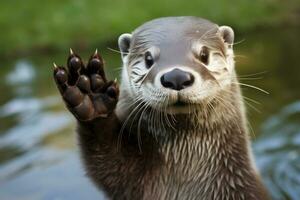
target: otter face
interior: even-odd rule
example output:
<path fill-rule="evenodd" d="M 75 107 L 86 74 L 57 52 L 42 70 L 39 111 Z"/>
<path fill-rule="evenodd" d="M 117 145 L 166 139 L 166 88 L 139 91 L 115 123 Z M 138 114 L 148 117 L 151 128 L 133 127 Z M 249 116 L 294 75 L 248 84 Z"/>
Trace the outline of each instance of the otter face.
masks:
<path fill-rule="evenodd" d="M 202 103 L 209 101 L 228 88 L 235 76 L 232 45 L 233 45 L 234 33 L 230 27 L 226 26 L 220 27 L 213 23 L 203 19 L 194 17 L 172 17 L 158 19 L 148 22 L 138 28 L 131 34 L 124 34 L 119 37 L 119 46 L 122 54 L 123 66 L 123 83 L 128 87 L 125 87 L 135 99 L 139 99 L 154 108 L 160 110 L 171 113 L 178 113 L 189 112 L 188 106 L 196 106 Z"/>

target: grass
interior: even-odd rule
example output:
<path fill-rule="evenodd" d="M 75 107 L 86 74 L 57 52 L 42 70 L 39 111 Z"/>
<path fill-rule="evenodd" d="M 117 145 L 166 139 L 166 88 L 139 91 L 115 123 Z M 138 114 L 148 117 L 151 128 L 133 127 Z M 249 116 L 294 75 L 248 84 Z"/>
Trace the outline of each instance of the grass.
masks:
<path fill-rule="evenodd" d="M 24 1 L 16 0 L 3 0 L 0 4 L 0 24 L 1 28 L 0 37 L 0 54 L 5 56 L 17 52 L 27 53 L 34 50 L 52 49 L 57 50 L 65 49 L 69 47 L 85 48 L 102 45 L 108 42 L 116 41 L 117 36 L 124 32 L 129 32 L 139 25 L 148 20 L 159 17 L 166 16 L 191 15 L 199 16 L 207 18 L 220 24 L 227 24 L 233 27 L 240 32 L 248 31 L 259 26 L 277 26 L 288 20 L 292 13 L 294 13 L 300 8 L 298 0 L 290 1 L 288 3 L 278 0 L 242 0 L 234 2 L 231 0 L 212 0 L 208 1 L 200 0 L 185 1 L 175 0 L 153 0 L 149 1 L 133 0 L 103 0 L 99 1 L 95 0 L 86 1 L 76 0 L 54 0 L 50 1 L 28 0 Z"/>

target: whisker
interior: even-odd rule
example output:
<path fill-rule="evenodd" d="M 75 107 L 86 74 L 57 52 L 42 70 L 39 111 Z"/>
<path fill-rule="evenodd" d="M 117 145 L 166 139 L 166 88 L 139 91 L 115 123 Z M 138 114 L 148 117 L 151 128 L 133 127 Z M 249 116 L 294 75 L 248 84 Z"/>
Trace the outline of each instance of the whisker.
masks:
<path fill-rule="evenodd" d="M 246 39 L 241 39 L 241 40 L 234 43 L 231 45 L 235 45 L 243 43 Z"/>
<path fill-rule="evenodd" d="M 240 95 L 246 100 L 248 100 L 258 105 L 261 105 L 262 103 L 249 97 L 248 97 L 243 94 Z M 228 90 L 224 90 L 224 92 L 229 93 L 231 95 L 235 95 L 235 93 L 233 92 Z"/>
<path fill-rule="evenodd" d="M 249 120 L 247 120 L 247 124 L 250 129 L 250 133 L 252 133 L 253 137 L 256 138 L 256 136 L 253 128 Z"/>
<path fill-rule="evenodd" d="M 259 80 L 264 78 L 262 77 L 258 77 L 254 78 L 256 77 L 252 78 L 244 78 L 240 77 L 242 78 L 238 77 L 239 80 Z"/>
<path fill-rule="evenodd" d="M 122 52 L 118 50 L 108 47 L 107 48 L 107 49 L 113 52 L 126 55 L 132 54 L 130 55 L 141 55 L 141 53 L 136 53 L 136 54 L 129 52 L 128 53 Z"/>
<path fill-rule="evenodd" d="M 264 71 L 260 72 L 251 74 L 240 75 L 237 77 L 250 77 L 258 75 L 262 75 L 268 73 L 268 71 Z"/>
<path fill-rule="evenodd" d="M 124 68 L 122 67 L 116 67 L 112 69 L 114 70 L 112 71 L 120 71 Z"/>
<path fill-rule="evenodd" d="M 262 112 L 257 108 L 250 103 L 246 101 L 244 102 L 251 108 L 256 111 L 256 112 L 261 114 Z"/>
<path fill-rule="evenodd" d="M 167 106 L 168 106 L 166 103 L 165 108 L 165 114 L 167 121 L 167 122 L 169 126 L 170 127 L 174 130 L 177 130 L 175 128 L 172 124 L 172 122 L 170 122 L 169 117 L 169 116 L 166 111 L 167 110 Z M 170 97 L 168 96 L 166 96 L 164 100 L 164 102 L 166 98 L 168 103 Z"/>
<path fill-rule="evenodd" d="M 130 113 L 124 122 L 121 128 L 119 133 L 117 145 L 117 149 L 119 149 L 119 146 L 121 143 L 123 133 L 126 127 L 128 122 L 129 122 L 130 118 L 134 112 L 138 109 L 139 109 L 140 105 L 142 105 L 143 101 L 141 101 Z M 130 132 L 129 133 L 130 135 Z"/>
<path fill-rule="evenodd" d="M 243 94 L 243 98 L 252 102 L 256 104 L 261 105 L 261 103 L 251 98 L 247 97 L 244 95 Z"/>
<path fill-rule="evenodd" d="M 243 55 L 239 54 L 235 54 L 234 57 L 237 58 L 248 58 L 248 56 Z"/>
<path fill-rule="evenodd" d="M 251 85 L 243 83 L 235 82 L 231 82 L 234 84 L 236 84 L 244 86 L 255 89 L 262 92 L 266 94 L 271 94 L 269 92 L 265 91 L 265 90 L 260 88 L 256 86 Z"/>
<path fill-rule="evenodd" d="M 121 54 L 122 52 L 118 50 L 108 47 L 107 48 L 107 49 L 113 52 L 115 52 Z"/>
<path fill-rule="evenodd" d="M 142 152 L 142 146 L 141 148 L 142 143 L 141 136 L 140 127 L 143 116 L 144 113 L 148 106 L 147 102 L 146 104 L 143 104 L 145 105 L 141 108 L 142 112 L 139 119 L 138 124 L 137 131 L 138 131 L 137 135 L 138 141 L 138 146 L 141 154 Z"/>

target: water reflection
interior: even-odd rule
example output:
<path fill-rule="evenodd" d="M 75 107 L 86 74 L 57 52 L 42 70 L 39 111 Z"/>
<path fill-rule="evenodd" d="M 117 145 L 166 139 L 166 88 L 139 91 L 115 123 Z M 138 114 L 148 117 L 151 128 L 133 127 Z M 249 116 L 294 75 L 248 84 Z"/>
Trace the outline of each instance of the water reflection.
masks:
<path fill-rule="evenodd" d="M 6 81 L 10 84 L 16 84 L 27 83 L 32 81 L 35 75 L 35 72 L 32 66 L 32 64 L 25 60 L 21 60 L 16 63 L 15 68 L 14 70 L 7 74 L 6 79 Z"/>
<path fill-rule="evenodd" d="M 5 89 L 4 95 L 9 95 L 13 91 L 13 98 L 1 104 L 0 109 L 0 118 L 1 122 L 0 133 L 0 193 L 1 199 L 81 199 L 102 199 L 103 195 L 97 191 L 84 175 L 84 171 L 79 160 L 79 153 L 75 147 L 76 141 L 74 135 L 74 122 L 72 118 L 62 107 L 62 102 L 57 93 L 52 92 L 41 95 L 39 92 L 40 89 L 48 88 L 47 85 L 52 85 L 51 77 L 47 75 L 45 80 L 43 72 L 36 66 L 24 60 L 17 62 L 13 68 L 5 74 L 0 77 L 5 80 Z M 36 90 L 35 83 L 37 79 L 42 80 L 40 84 L 47 83 Z M 49 91 L 54 91 L 50 86 Z M 51 69 L 47 72 L 51 75 Z"/>
<path fill-rule="evenodd" d="M 264 124 L 262 128 L 263 135 L 253 144 L 256 156 L 256 161 L 264 178 L 265 183 L 267 184 L 273 195 L 273 199 L 287 199 L 288 197 L 292 199 L 299 199 L 300 195 L 300 125 L 299 121 L 300 115 L 300 102 L 296 102 L 284 108 L 277 114 L 268 119 Z"/>
<path fill-rule="evenodd" d="M 80 162 L 76 139 L 74 132 L 74 121 L 70 114 L 65 110 L 62 102 L 52 81 L 51 63 L 54 59 L 58 63 L 64 63 L 65 54 L 25 58 L 15 62 L 5 62 L 0 70 L 0 80 L 5 80 L 0 86 L 0 199 L 103 199 L 102 193 L 98 192 L 84 175 L 84 171 Z M 256 108 L 260 109 L 261 113 L 253 112 L 250 105 L 248 113 L 250 121 L 256 134 L 256 139 L 253 145 L 257 162 L 266 183 L 275 199 L 298 199 L 300 183 L 300 162 L 299 158 L 300 134 L 300 102 L 292 103 L 300 98 L 299 88 L 300 82 L 299 77 L 299 67 L 297 63 L 300 44 L 295 41 L 299 34 L 299 29 L 287 32 L 283 31 L 281 36 L 273 35 L 273 31 L 263 32 L 247 37 L 245 42 L 235 47 L 238 55 L 247 55 L 247 57 L 237 57 L 237 68 L 241 76 L 269 70 L 263 79 L 241 80 L 248 84 L 254 84 L 270 91 L 270 96 L 263 95 L 252 89 L 243 88 L 244 95 L 252 99 L 259 100 L 262 105 L 256 105 L 251 102 Z M 107 69 L 109 77 L 114 78 L 119 73 L 116 69 L 120 62 L 119 55 L 109 51 L 104 51 L 104 57 L 110 65 Z M 281 56 L 287 53 L 281 49 L 287 46 L 291 49 L 289 55 Z M 289 66 L 289 70 L 282 69 L 282 62 Z"/>
<path fill-rule="evenodd" d="M 26 199 L 30 200 L 37 199 L 49 200 L 58 199 L 103 199 L 103 197 L 91 184 L 84 175 L 83 171 L 77 156 L 78 152 L 64 151 L 58 151 L 53 149 L 43 148 L 38 148 L 7 164 L 0 167 L 0 188 L 1 186 L 0 193 L 1 199 L 18 200 L 22 200 Z"/>
<path fill-rule="evenodd" d="M 16 99 L 6 104 L 1 108 L 0 112 L 0 116 L 3 117 L 11 115 L 18 115 L 18 126 L 13 127 L 5 131 L 0 138 L 0 148 L 4 146 L 16 145 L 24 149 L 28 149 L 32 147 L 40 141 L 42 137 L 43 137 L 54 132 L 62 130 L 65 127 L 71 122 L 71 116 L 64 112 L 41 112 L 41 109 L 46 109 L 56 104 L 60 103 L 58 97 L 48 97 L 50 98 L 38 99 Z"/>

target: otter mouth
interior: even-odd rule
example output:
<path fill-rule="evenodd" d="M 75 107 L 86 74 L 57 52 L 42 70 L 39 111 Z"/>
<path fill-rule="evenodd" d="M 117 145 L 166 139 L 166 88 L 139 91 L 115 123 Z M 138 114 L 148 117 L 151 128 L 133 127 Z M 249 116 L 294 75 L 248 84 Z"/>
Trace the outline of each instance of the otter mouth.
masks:
<path fill-rule="evenodd" d="M 186 106 L 189 104 L 180 100 L 177 100 L 176 102 L 171 105 L 172 106 L 177 107 L 181 107 Z"/>
<path fill-rule="evenodd" d="M 173 100 L 176 100 L 174 101 L 169 103 L 168 107 L 171 108 L 177 109 L 177 108 L 179 109 L 188 107 L 190 104 L 190 103 L 184 100 L 180 95 L 181 94 L 177 94 L 177 98 Z"/>
<path fill-rule="evenodd" d="M 185 114 L 190 112 L 190 106 L 193 105 L 189 103 L 181 100 L 177 100 L 177 101 L 171 104 L 170 103 L 166 110 L 164 110 L 165 112 L 173 114 Z"/>

